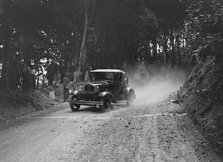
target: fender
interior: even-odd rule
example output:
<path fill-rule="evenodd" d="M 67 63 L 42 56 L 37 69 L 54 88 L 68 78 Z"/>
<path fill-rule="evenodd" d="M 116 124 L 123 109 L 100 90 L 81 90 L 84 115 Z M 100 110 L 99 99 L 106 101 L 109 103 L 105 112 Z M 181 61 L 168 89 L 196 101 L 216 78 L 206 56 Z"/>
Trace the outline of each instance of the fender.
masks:
<path fill-rule="evenodd" d="M 76 91 L 69 90 L 69 94 L 73 96 L 74 95 L 76 95 L 80 92 L 76 90 L 74 90 Z"/>
<path fill-rule="evenodd" d="M 67 100 L 68 103 L 72 103 L 74 98 L 76 98 L 74 97 L 78 98 L 78 94 L 77 96 L 78 93 L 72 92 L 74 93 L 70 94 L 69 98 Z"/>
<path fill-rule="evenodd" d="M 71 101 L 74 97 L 77 97 L 79 100 L 79 91 L 76 90 L 71 93 L 69 98 L 70 98 Z"/>
<path fill-rule="evenodd" d="M 114 103 L 118 103 L 117 102 L 114 96 L 109 92 L 103 92 L 99 94 L 100 99 L 101 98 L 105 98 L 103 97 L 109 96 L 110 97 L 112 102 Z"/>

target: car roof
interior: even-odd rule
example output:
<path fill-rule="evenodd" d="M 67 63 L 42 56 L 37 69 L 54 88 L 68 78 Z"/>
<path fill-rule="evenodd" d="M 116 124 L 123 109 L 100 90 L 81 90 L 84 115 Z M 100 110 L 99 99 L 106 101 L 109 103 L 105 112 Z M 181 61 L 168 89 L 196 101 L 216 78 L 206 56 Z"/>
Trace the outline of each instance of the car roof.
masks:
<path fill-rule="evenodd" d="M 95 72 L 109 72 L 120 73 L 125 74 L 125 72 L 121 70 L 117 69 L 97 69 L 89 71 L 94 73 Z"/>

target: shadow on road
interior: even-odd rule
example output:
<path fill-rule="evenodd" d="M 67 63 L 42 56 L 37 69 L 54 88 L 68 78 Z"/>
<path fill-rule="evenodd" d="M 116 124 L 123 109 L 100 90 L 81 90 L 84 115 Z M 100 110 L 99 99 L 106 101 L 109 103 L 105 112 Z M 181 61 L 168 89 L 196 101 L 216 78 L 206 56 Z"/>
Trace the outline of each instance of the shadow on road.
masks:
<path fill-rule="evenodd" d="M 102 112 L 97 108 L 93 106 L 81 106 L 79 111 L 74 112 L 70 110 L 68 113 L 72 113 L 85 112 L 100 113 L 105 113 L 110 111 L 114 111 L 125 108 L 128 108 L 128 106 L 124 104 L 115 104 L 109 109 L 108 109 L 104 112 Z"/>

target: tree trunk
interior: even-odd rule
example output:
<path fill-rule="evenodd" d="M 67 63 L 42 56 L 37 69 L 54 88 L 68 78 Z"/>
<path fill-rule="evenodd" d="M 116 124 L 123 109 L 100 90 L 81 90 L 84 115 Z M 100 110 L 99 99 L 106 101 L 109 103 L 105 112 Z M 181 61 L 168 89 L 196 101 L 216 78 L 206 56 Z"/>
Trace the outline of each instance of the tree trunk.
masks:
<path fill-rule="evenodd" d="M 74 61 L 78 62 L 77 59 L 79 57 L 77 57 L 80 52 L 80 50 L 79 46 L 80 42 L 78 30 L 76 26 L 75 27 L 75 56 L 73 56 L 73 61 L 76 60 Z M 76 71 L 78 67 L 76 65 L 75 69 Z"/>
<path fill-rule="evenodd" d="M 177 35 L 176 39 L 177 45 L 177 54 L 179 61 L 179 62 L 180 67 L 182 63 L 181 59 L 180 48 L 180 35 Z"/>
<path fill-rule="evenodd" d="M 79 60 L 79 64 L 78 71 L 82 71 L 83 69 L 84 63 L 85 65 L 86 57 L 86 41 L 87 37 L 88 21 L 88 9 L 87 0 L 85 0 L 85 22 L 83 34 L 81 46 L 80 51 Z"/>
<path fill-rule="evenodd" d="M 151 50 L 150 41 L 149 41 L 147 46 L 148 58 L 147 57 L 148 61 L 147 60 L 148 64 L 152 63 L 153 60 L 151 56 Z"/>
<path fill-rule="evenodd" d="M 3 63 L 2 70 L 1 83 L 3 88 L 8 88 L 9 86 L 9 48 L 10 32 L 10 27 L 6 27 L 6 30 L 4 34 L 4 40 L 3 55 Z"/>
<path fill-rule="evenodd" d="M 172 66 L 174 67 L 176 63 L 176 55 L 175 50 L 174 37 L 173 30 L 171 30 L 170 33 L 170 45 L 171 43 L 170 47 L 171 45 L 172 57 Z"/>
<path fill-rule="evenodd" d="M 2 68 L 1 81 L 1 87 L 4 88 L 8 88 L 8 80 L 9 82 L 8 74 L 9 74 L 8 70 L 9 66 L 9 62 L 7 58 L 6 59 L 4 55 L 3 58 L 3 64 Z"/>
<path fill-rule="evenodd" d="M 4 35 L 4 40 L 3 57 L 3 62 L 2 75 L 1 79 L 2 87 L 8 89 L 8 88 L 13 89 L 17 89 L 19 84 L 20 78 L 20 72 L 19 74 L 20 68 L 17 61 L 15 57 L 11 52 L 10 54 L 10 45 L 9 47 L 10 41 L 10 32 L 11 32 L 9 27 L 8 27 L 5 32 Z"/>
<path fill-rule="evenodd" d="M 168 63 L 172 64 L 172 63 L 169 56 L 168 51 L 168 40 L 167 36 L 164 36 L 164 45 L 163 46 L 165 55 L 165 59 L 164 59 L 166 63 Z"/>
<path fill-rule="evenodd" d="M 153 47 L 153 55 L 154 61 L 157 61 L 157 41 L 155 37 L 152 41 Z"/>

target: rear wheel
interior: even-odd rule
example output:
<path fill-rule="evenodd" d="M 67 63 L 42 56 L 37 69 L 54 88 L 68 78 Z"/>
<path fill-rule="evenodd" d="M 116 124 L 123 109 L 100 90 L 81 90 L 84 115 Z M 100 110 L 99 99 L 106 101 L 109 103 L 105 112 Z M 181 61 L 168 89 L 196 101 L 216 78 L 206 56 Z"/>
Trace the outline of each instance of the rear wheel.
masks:
<path fill-rule="evenodd" d="M 70 103 L 70 107 L 72 111 L 78 111 L 80 109 L 80 105 L 73 104 L 72 101 L 76 101 L 77 99 L 77 97 L 73 97 L 71 102 Z"/>
<path fill-rule="evenodd" d="M 130 92 L 128 98 L 126 102 L 127 106 L 129 106 L 133 105 L 134 95 L 134 93 L 132 92 Z"/>

